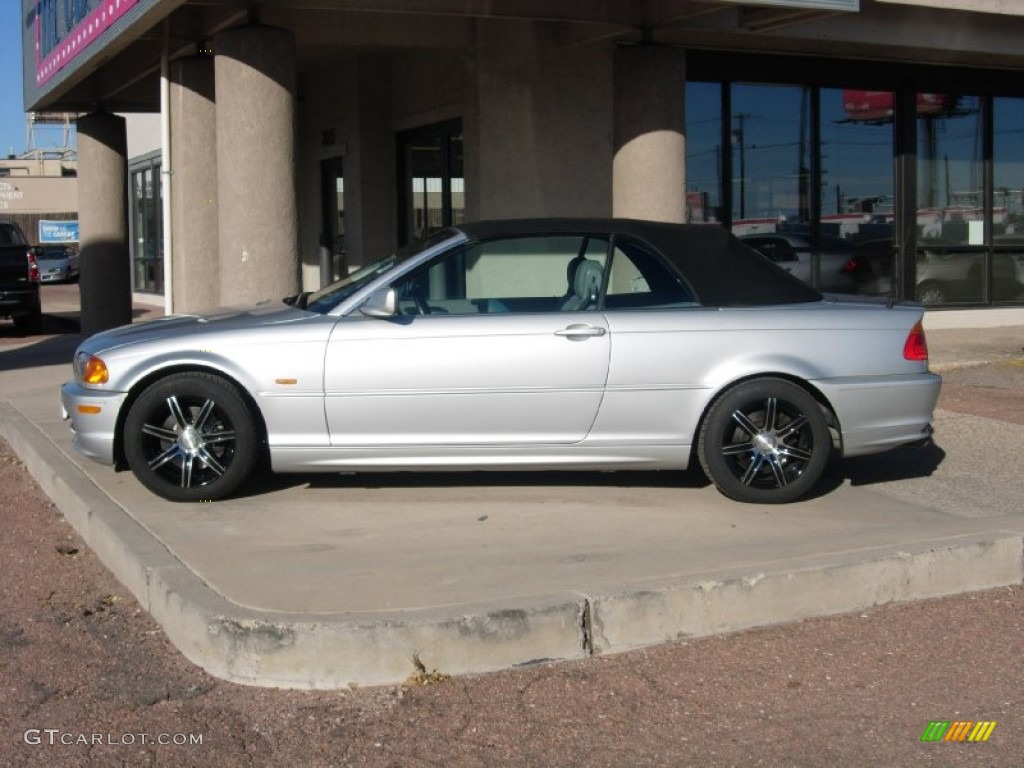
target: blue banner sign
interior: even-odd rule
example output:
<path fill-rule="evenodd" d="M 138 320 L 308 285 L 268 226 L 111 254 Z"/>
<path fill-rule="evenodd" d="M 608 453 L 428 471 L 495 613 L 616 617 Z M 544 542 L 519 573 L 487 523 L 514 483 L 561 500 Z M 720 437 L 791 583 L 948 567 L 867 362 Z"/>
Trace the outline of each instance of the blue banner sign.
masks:
<path fill-rule="evenodd" d="M 79 242 L 79 222 L 75 220 L 65 220 L 61 221 L 49 220 L 39 220 L 38 224 L 39 236 L 38 240 L 41 244 L 75 242 Z"/>

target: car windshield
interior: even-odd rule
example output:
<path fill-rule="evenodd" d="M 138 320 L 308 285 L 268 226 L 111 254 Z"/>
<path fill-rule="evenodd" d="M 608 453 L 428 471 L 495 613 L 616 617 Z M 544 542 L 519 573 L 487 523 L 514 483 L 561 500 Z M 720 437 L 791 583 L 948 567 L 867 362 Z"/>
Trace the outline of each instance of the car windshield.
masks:
<path fill-rule="evenodd" d="M 324 315 L 377 278 L 423 251 L 457 235 L 454 229 L 443 229 L 424 239 L 410 244 L 382 259 L 364 266 L 343 278 L 307 295 L 299 305 L 303 309 Z"/>

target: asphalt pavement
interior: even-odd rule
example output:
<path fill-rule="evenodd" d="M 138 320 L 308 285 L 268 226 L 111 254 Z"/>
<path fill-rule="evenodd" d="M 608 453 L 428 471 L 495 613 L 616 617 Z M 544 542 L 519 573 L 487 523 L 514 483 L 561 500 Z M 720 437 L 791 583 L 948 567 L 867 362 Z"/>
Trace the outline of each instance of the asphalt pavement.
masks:
<path fill-rule="evenodd" d="M 509 668 L 541 660 L 578 658 L 726 631 L 860 609 L 870 606 L 1024 582 L 1024 514 L 1019 503 L 1019 475 L 1006 456 L 1020 456 L 1024 445 L 1018 425 L 952 411 L 937 412 L 935 445 L 837 463 L 817 493 L 805 501 L 776 508 L 737 504 L 719 495 L 699 473 L 352 474 L 262 477 L 240 497 L 212 504 L 178 505 L 154 497 L 128 473 L 117 473 L 75 455 L 56 397 L 76 345 L 77 286 L 45 287 L 46 334 L 28 339 L 0 336 L 0 432 L 93 550 L 150 612 L 185 656 L 214 675 L 248 684 L 308 688 L 397 682 L 408 676 L 410 656 L 417 651 L 427 664 L 454 674 Z M 1024 327 L 929 330 L 932 366 L 940 371 L 994 361 L 1024 365 Z M 136 321 L 161 314 L 159 308 L 139 304 Z"/>

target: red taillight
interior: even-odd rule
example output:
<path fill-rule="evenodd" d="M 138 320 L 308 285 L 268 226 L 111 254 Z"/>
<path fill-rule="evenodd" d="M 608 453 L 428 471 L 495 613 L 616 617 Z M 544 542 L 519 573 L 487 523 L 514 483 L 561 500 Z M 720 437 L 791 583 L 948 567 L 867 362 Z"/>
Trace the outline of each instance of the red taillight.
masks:
<path fill-rule="evenodd" d="M 856 256 L 847 259 L 840 271 L 846 274 L 857 273 L 864 273 L 870 271 L 870 266 L 866 261 Z"/>
<path fill-rule="evenodd" d="M 928 352 L 924 329 L 921 322 L 919 320 L 911 330 L 905 342 L 903 354 L 904 358 L 909 361 L 928 361 Z"/>
<path fill-rule="evenodd" d="M 27 254 L 28 266 L 28 278 L 30 282 L 39 282 L 40 278 L 40 274 L 38 264 L 36 260 L 35 255 L 30 252 Z"/>

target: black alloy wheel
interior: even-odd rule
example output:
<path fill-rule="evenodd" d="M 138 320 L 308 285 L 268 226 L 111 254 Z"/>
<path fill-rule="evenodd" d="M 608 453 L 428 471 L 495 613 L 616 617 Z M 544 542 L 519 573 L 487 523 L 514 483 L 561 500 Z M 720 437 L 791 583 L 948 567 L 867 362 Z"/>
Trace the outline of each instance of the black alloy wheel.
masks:
<path fill-rule="evenodd" d="M 705 473 L 722 493 L 738 501 L 769 504 L 790 502 L 806 494 L 820 478 L 828 462 L 832 448 L 832 439 L 821 406 L 808 392 L 793 382 L 776 378 L 762 378 L 744 382 L 725 392 L 714 402 L 702 427 L 698 444 L 698 456 Z"/>
<path fill-rule="evenodd" d="M 170 501 L 211 501 L 223 498 L 237 489 L 250 475 L 256 463 L 258 451 L 258 435 L 248 408 L 237 390 L 224 379 L 210 374 L 195 372 L 171 375 L 150 385 L 131 406 L 124 427 L 124 444 L 127 461 L 136 477 L 151 491 Z"/>

